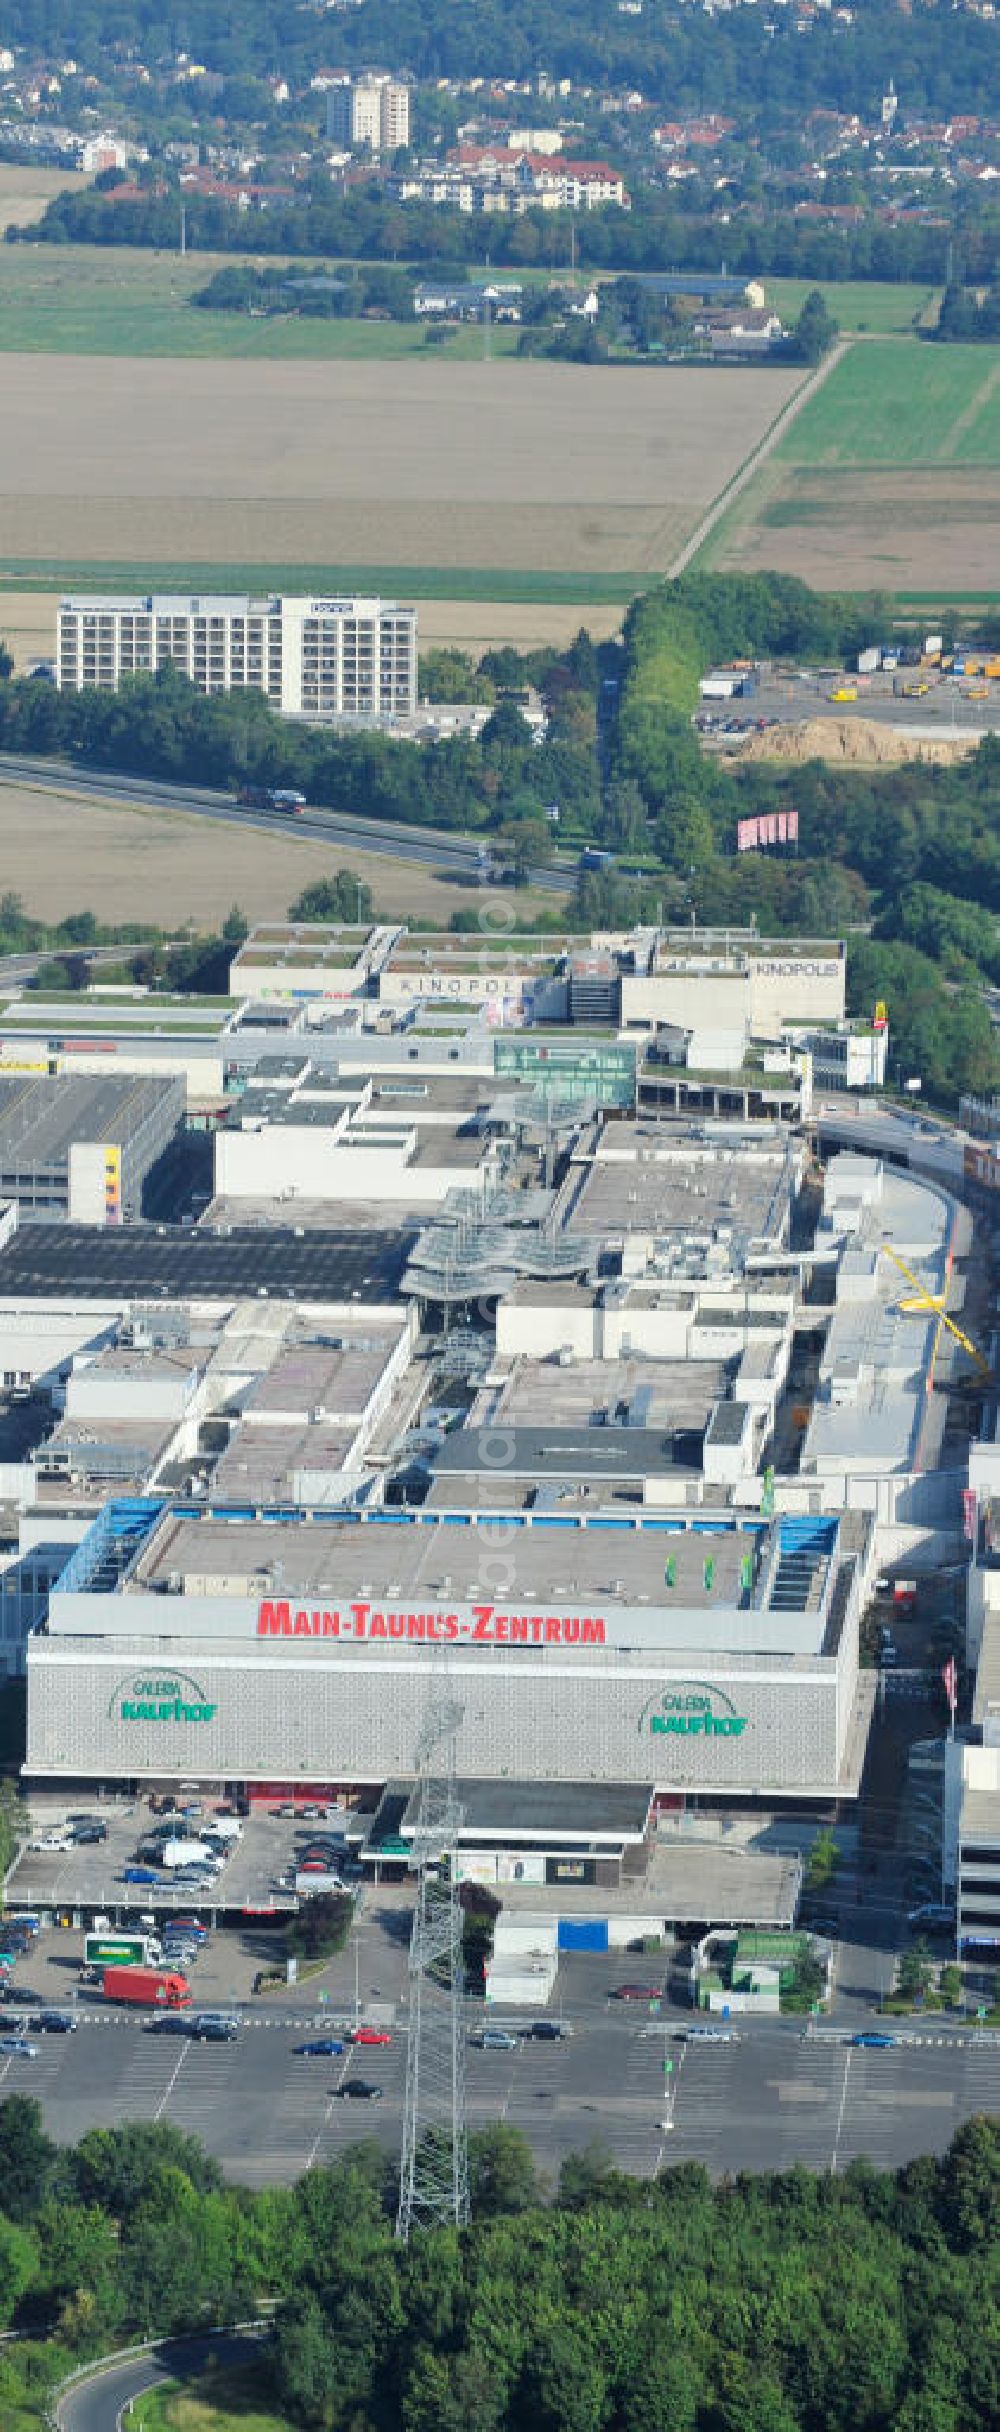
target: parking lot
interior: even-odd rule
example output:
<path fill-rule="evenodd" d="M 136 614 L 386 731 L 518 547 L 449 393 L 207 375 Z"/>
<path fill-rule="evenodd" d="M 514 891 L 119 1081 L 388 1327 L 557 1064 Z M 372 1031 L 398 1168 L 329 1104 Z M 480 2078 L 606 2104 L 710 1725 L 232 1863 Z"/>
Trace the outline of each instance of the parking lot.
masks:
<path fill-rule="evenodd" d="M 799 2022 L 772 2022 L 731 2041 L 690 2042 L 624 2015 L 578 2024 L 571 2042 L 522 2041 L 511 2051 L 468 2049 L 468 2118 L 471 2131 L 502 2119 L 528 2136 L 541 2169 L 554 2180 L 563 2157 L 597 2140 L 628 2171 L 646 2176 L 668 2161 L 698 2160 L 716 2176 L 737 2170 L 842 2167 L 861 2154 L 893 2167 L 923 2151 L 944 2149 L 963 2117 L 1000 2108 L 1000 2043 L 953 2036 L 884 2050 L 857 2050 L 835 2036 L 804 2036 Z M 135 2020 L 117 2016 L 83 2024 L 73 2037 L 40 2037 L 33 2061 L 0 2052 L 0 2098 L 18 2091 L 38 2098 L 50 2134 L 73 2143 L 89 2128 L 131 2119 L 163 2119 L 200 2137 L 231 2177 L 250 2184 L 287 2183 L 362 2137 L 374 2135 L 392 2151 L 399 2145 L 406 2067 L 405 2023 L 395 2025 L 390 2046 L 354 2049 L 337 2059 L 298 2059 L 292 2049 L 308 2031 L 303 2024 L 254 2016 L 234 2043 L 204 2044 L 145 2033 Z M 379 2102 L 342 2100 L 334 2089 L 354 2076 L 383 2089 Z"/>
<path fill-rule="evenodd" d="M 806 670 L 757 679 L 752 693 L 725 701 L 702 701 L 697 721 L 703 744 L 714 749 L 733 748 L 762 726 L 787 725 L 813 719 L 862 719 L 913 733 L 977 739 L 985 733 L 1000 731 L 1000 682 L 989 685 L 986 698 L 969 698 L 965 681 L 939 677 L 935 670 L 901 669 L 894 673 L 880 671 L 862 683 L 850 674 Z M 921 685 L 920 693 L 892 689 L 895 684 Z"/>
<path fill-rule="evenodd" d="M 161 1823 L 174 1820 L 157 1815 L 146 1798 L 90 1802 L 81 1797 L 76 1803 L 32 1800 L 33 1825 L 28 1845 L 22 1849 L 8 1887 L 7 1906 L 66 1916 L 103 1913 L 117 1923 L 140 1911 L 163 1915 L 192 1906 L 192 1888 L 175 1889 L 166 1870 L 153 1870 L 154 1880 L 139 1885 L 123 1881 L 125 1871 L 139 1862 L 139 1847 Z M 294 1857 L 312 1835 L 342 1831 L 347 1820 L 344 1811 L 327 1820 L 290 1817 L 260 1809 L 240 1822 L 242 1838 L 229 1848 L 223 1870 L 207 1901 L 211 1911 L 249 1914 L 293 1911 L 297 1904 L 294 1889 Z M 99 1844 L 58 1851 L 30 1846 L 63 1828 L 68 1813 L 93 1815 L 107 1829 L 107 1839 Z M 200 1824 L 211 1820 L 212 1806 L 206 1799 L 201 1816 L 177 1817 L 178 1833 L 196 1838 Z"/>

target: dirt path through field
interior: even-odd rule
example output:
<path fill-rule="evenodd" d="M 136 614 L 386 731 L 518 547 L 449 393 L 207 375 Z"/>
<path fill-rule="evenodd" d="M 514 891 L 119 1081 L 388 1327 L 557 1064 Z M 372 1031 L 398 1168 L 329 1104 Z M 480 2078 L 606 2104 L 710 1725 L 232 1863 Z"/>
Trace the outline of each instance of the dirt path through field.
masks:
<path fill-rule="evenodd" d="M 1000 385 L 1000 365 L 996 365 L 987 375 L 977 388 L 966 406 L 954 420 L 937 451 L 938 458 L 944 461 L 953 461 L 961 453 L 957 444 L 978 420 Z"/>
<path fill-rule="evenodd" d="M 734 476 L 719 492 L 708 511 L 669 568 L 670 577 L 675 578 L 684 573 L 700 553 L 728 510 L 759 472 L 795 420 L 849 349 L 843 341 L 833 347 L 818 367 L 783 406 L 775 419 Z"/>

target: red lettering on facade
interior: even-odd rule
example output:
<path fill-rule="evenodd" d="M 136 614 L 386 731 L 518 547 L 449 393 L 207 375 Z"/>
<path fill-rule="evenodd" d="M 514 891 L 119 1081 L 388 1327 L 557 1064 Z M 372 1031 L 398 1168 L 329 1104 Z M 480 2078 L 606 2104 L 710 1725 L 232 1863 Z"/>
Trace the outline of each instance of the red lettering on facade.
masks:
<path fill-rule="evenodd" d="M 490 1603 L 471 1606 L 472 1623 L 465 1633 L 482 1644 L 606 1645 L 606 1621 L 598 1617 L 499 1614 Z M 343 1629 L 358 1639 L 428 1641 L 455 1640 L 463 1633 L 457 1613 L 384 1613 L 361 1601 L 352 1603 Z M 264 1599 L 258 1605 L 257 1634 L 265 1638 L 300 1636 L 339 1638 L 342 1633 L 340 1610 L 292 1608 L 288 1600 Z"/>
<path fill-rule="evenodd" d="M 258 1634 L 274 1636 L 290 1634 L 291 1628 L 290 1606 L 288 1602 L 278 1602 L 264 1601 L 259 1605 L 257 1626 Z"/>

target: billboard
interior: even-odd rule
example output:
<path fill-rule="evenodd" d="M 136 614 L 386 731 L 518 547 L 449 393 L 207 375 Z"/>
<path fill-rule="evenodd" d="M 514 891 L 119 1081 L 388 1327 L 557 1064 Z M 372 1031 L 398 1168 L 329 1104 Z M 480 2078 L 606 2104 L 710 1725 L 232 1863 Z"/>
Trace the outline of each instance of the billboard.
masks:
<path fill-rule="evenodd" d="M 764 849 L 778 845 L 797 844 L 799 839 L 799 815 L 797 810 L 787 810 L 740 818 L 737 823 L 737 851 L 741 852 Z"/>

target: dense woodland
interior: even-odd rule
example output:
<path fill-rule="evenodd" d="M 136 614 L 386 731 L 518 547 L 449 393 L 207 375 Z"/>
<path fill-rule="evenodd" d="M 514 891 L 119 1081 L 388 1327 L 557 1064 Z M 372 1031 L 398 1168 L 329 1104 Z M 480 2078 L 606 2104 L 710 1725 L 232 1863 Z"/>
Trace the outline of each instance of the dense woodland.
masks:
<path fill-rule="evenodd" d="M 648 0 L 639 18 L 595 8 L 586 0 L 430 0 L 367 0 L 364 8 L 339 10 L 334 25 L 321 7 L 303 7 L 293 0 L 186 0 L 183 11 L 165 19 L 157 0 L 5 0 L 4 41 L 99 68 L 113 50 L 151 62 L 180 49 L 228 79 L 255 79 L 278 71 L 291 81 L 330 66 L 392 65 L 423 78 L 527 78 L 545 69 L 551 77 L 626 91 L 634 87 L 678 113 L 708 109 L 753 114 L 764 127 L 818 106 L 860 113 L 869 123 L 892 75 L 908 109 L 941 117 L 976 106 L 987 117 L 1000 110 L 1000 56 L 993 22 L 980 14 L 917 0 L 904 16 L 892 0 L 855 0 L 850 25 L 831 13 L 812 21 L 803 36 L 791 10 L 776 6 L 708 15 L 676 0 Z"/>
<path fill-rule="evenodd" d="M 161 2122 L 90 2131 L 72 2151 L 51 2144 L 34 2101 L 16 2095 L 0 2104 L 0 2325 L 29 2335 L 0 2349 L 0 2416 L 5 2432 L 35 2432 L 47 2388 L 82 2354 L 101 2353 L 133 2336 L 221 2324 L 276 2304 L 275 2339 L 260 2361 L 259 2394 L 307 2432 L 982 2432 L 997 2420 L 1000 2366 L 996 2309 L 1000 2230 L 1000 2130 L 995 2122 L 967 2121 L 942 2159 L 924 2158 L 891 2175 L 858 2161 L 834 2178 L 796 2171 L 713 2186 L 698 2165 L 665 2170 L 653 2183 L 626 2178 L 595 2148 L 565 2161 L 557 2191 L 540 2188 L 526 2140 L 501 2124 L 470 2138 L 473 2226 L 419 2235 L 405 2251 L 394 2242 L 394 2164 L 376 2145 L 362 2144 L 287 2190 L 229 2187 L 196 2140 Z"/>
<path fill-rule="evenodd" d="M 962 1091 L 1000 1089 L 1000 1058 L 981 983 L 1000 980 L 995 923 L 1000 910 L 1000 742 L 988 736 L 966 761 L 948 769 L 917 762 L 889 771 L 757 763 L 733 770 L 703 752 L 691 722 L 700 674 L 711 661 L 738 656 L 850 664 L 857 649 L 890 630 L 891 606 L 884 599 L 815 594 L 794 578 L 690 575 L 640 596 L 626 618 L 623 644 L 596 649 L 583 631 L 567 651 L 488 652 L 476 668 L 453 652 L 425 661 L 421 688 L 495 701 L 483 735 L 420 746 L 379 735 L 289 727 L 255 694 L 205 699 L 171 669 L 111 693 L 62 694 L 35 679 L 0 681 L 0 751 L 67 755 L 86 764 L 221 787 L 244 783 L 298 786 L 316 806 L 482 834 L 499 869 L 516 882 L 553 850 L 596 840 L 615 854 L 614 868 L 580 878 L 572 910 L 582 926 L 647 918 L 758 923 L 762 933 L 847 934 L 851 1010 L 889 1000 L 896 1079 L 920 1074 L 930 1097 L 952 1105 Z M 737 816 L 791 807 L 800 812 L 797 853 L 735 855 Z M 546 743 L 535 746 L 516 703 L 526 682 L 541 687 L 550 719 Z M 988 619 L 978 628 L 986 640 L 997 639 Z M 461 925 L 476 925 L 475 899 Z"/>

